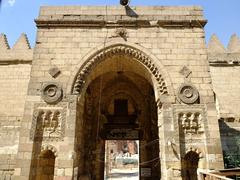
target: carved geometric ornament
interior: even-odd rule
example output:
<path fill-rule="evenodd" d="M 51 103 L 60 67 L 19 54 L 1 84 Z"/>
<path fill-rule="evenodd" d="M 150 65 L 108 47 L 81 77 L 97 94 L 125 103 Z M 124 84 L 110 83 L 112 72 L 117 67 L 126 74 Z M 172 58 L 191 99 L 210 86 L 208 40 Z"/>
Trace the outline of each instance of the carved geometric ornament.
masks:
<path fill-rule="evenodd" d="M 155 64 L 149 59 L 147 55 L 144 54 L 138 50 L 131 47 L 120 45 L 115 45 L 117 46 L 110 47 L 106 49 L 102 52 L 94 56 L 89 60 L 88 61 L 78 74 L 75 81 L 72 92 L 74 93 L 72 94 L 80 94 L 81 91 L 86 81 L 88 75 L 95 66 L 106 59 L 115 55 L 126 55 L 131 58 L 138 61 L 146 67 L 151 73 L 155 78 L 157 82 L 157 87 L 160 94 L 168 94 L 167 87 L 165 82 L 163 78 Z"/>
<path fill-rule="evenodd" d="M 124 40 L 127 40 L 127 30 L 124 28 L 118 28 L 118 30 L 117 28 L 115 32 L 116 36 L 122 37 Z"/>
<path fill-rule="evenodd" d="M 197 142 L 199 138 L 200 142 L 202 142 L 202 135 L 206 134 L 208 131 L 207 118 L 206 109 L 205 105 L 201 104 L 193 105 L 189 106 L 177 104 L 173 106 L 174 120 L 174 127 L 175 129 L 179 129 L 179 131 L 176 131 L 176 136 L 179 136 L 179 132 L 185 135 L 181 137 L 186 143 L 189 142 L 190 144 L 190 140 L 193 140 L 193 143 Z"/>
<path fill-rule="evenodd" d="M 55 67 L 51 67 L 48 72 L 53 78 L 56 78 L 61 72 L 58 67 L 54 66 Z"/>
<path fill-rule="evenodd" d="M 197 89 L 192 84 L 188 83 L 184 83 L 179 87 L 178 92 L 178 97 L 180 101 L 186 104 L 193 104 L 197 101 L 199 97 L 199 93 Z"/>
<path fill-rule="evenodd" d="M 31 140 L 40 141 L 58 141 L 63 140 L 63 139 L 65 132 L 66 111 L 66 107 L 54 107 L 41 106 L 43 107 L 39 107 L 35 108 L 33 115 L 31 131 L 30 132 L 30 138 Z"/>
<path fill-rule="evenodd" d="M 202 114 L 198 112 L 182 112 L 184 113 L 179 113 L 178 117 L 179 121 L 179 126 L 182 131 L 186 134 L 199 134 L 204 132 L 203 124 L 202 119 Z"/>
<path fill-rule="evenodd" d="M 181 70 L 178 72 L 181 74 L 186 78 L 188 78 L 188 77 L 192 72 L 187 66 L 183 66 Z"/>
<path fill-rule="evenodd" d="M 51 82 L 52 83 L 47 83 L 43 85 L 42 90 L 42 98 L 46 103 L 51 104 L 55 104 L 59 102 L 62 98 L 63 92 L 62 93 L 62 88 L 57 83 Z"/>

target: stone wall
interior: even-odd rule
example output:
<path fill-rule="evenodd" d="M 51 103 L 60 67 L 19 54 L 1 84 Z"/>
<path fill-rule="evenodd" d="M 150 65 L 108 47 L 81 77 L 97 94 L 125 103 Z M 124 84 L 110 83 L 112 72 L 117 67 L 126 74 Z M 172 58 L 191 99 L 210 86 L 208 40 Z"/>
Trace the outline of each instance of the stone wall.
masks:
<path fill-rule="evenodd" d="M 124 7 L 108 7 L 107 9 L 102 7 L 85 7 L 71 6 L 69 7 L 41 7 L 40 16 L 36 21 L 38 27 L 36 48 L 33 65 L 32 77 L 30 81 L 29 92 L 32 95 L 40 95 L 40 91 L 42 82 L 51 80 L 56 81 L 48 72 L 51 66 L 57 66 L 61 72 L 57 79 L 63 86 L 64 91 L 69 83 L 73 83 L 69 81 L 74 74 L 73 73 L 83 62 L 84 57 L 98 49 L 117 43 L 122 43 L 137 44 L 154 56 L 166 67 L 176 92 L 179 84 L 184 82 L 184 76 L 178 72 L 186 65 L 191 71 L 191 81 L 201 92 L 201 98 L 202 102 L 210 102 L 209 95 L 211 95 L 210 76 L 208 72 L 207 53 L 205 49 L 205 35 L 202 26 L 206 24 L 201 7 L 135 7 L 126 11 Z M 122 28 L 125 25 L 126 37 L 122 37 L 115 32 Z M 189 28 L 181 28 L 185 26 Z"/>
<path fill-rule="evenodd" d="M 235 35 L 232 36 L 227 49 L 226 49 L 217 38 L 216 35 L 213 35 L 209 43 L 208 47 L 208 51 L 209 57 L 208 57 L 210 65 L 210 70 L 213 84 L 213 88 L 216 95 L 217 101 L 219 108 L 219 116 L 224 118 L 229 117 L 240 118 L 240 108 L 239 104 L 240 100 L 240 96 L 239 92 L 240 86 L 240 57 L 240 39 Z"/>
<path fill-rule="evenodd" d="M 240 100 L 240 92 L 239 94 L 240 86 L 240 40 L 235 33 L 231 38 L 227 49 L 221 44 L 216 35 L 213 35 L 208 45 L 208 51 L 209 55 L 208 57 L 210 65 L 210 70 L 212 79 L 213 87 L 216 97 L 216 103 L 218 110 L 218 114 L 220 130 L 222 146 L 224 155 L 225 163 L 225 167 L 231 168 L 233 167 L 240 166 L 240 144 L 239 140 L 240 128 L 240 108 L 239 104 Z"/>
<path fill-rule="evenodd" d="M 15 167 L 16 159 L 16 155 L 18 150 L 19 136 L 19 130 L 20 128 L 24 110 L 25 99 L 29 82 L 32 57 L 33 52 L 31 50 L 27 40 L 26 35 L 22 34 L 22 35 L 11 50 L 9 46 L 5 35 L 1 33 L 0 38 L 0 97 L 1 101 L 0 106 L 0 176 L 9 179 L 11 174 L 13 176 L 13 170 Z"/>
<path fill-rule="evenodd" d="M 129 67 L 136 68 L 132 71 L 127 68 L 131 72 L 137 72 L 145 78 L 153 85 L 159 108 L 158 126 L 160 139 L 162 139 L 160 147 L 161 155 L 162 179 L 174 176 L 174 179 L 181 179 L 181 159 L 189 152 L 193 151 L 197 155 L 201 154 L 201 168 L 222 168 L 222 156 L 217 117 L 205 44 L 205 35 L 203 27 L 206 23 L 201 7 L 136 7 L 130 8 L 120 7 L 107 7 L 71 6 L 69 7 L 41 7 L 40 15 L 36 21 L 38 29 L 31 74 L 28 90 L 28 97 L 25 105 L 24 122 L 22 123 L 18 155 L 18 164 L 16 176 L 23 179 L 30 175 L 34 177 L 38 167 L 34 165 L 34 158 L 37 158 L 43 145 L 49 145 L 54 147 L 58 153 L 56 168 L 56 180 L 61 178 L 72 179 L 73 175 L 77 176 L 79 172 L 72 171 L 79 168 L 73 164 L 76 159 L 75 138 L 77 129 L 76 125 L 81 123 L 77 121 L 76 103 L 77 95 L 73 93 L 72 88 L 86 82 L 85 89 L 92 80 L 108 70 L 100 65 L 102 61 L 106 61 L 112 54 L 121 57 L 121 52 L 128 51 L 125 55 L 129 58 Z M 59 142 L 52 138 L 48 141 L 44 137 L 38 141 L 34 139 L 29 139 L 29 127 L 33 127 L 30 132 L 35 133 L 33 121 L 37 121 L 33 112 L 41 110 L 53 110 L 59 108 L 66 114 L 64 137 Z M 63 91 L 63 97 L 62 102 L 55 105 L 45 103 L 41 95 L 44 84 L 49 82 L 59 84 Z M 190 97 L 196 96 L 191 94 L 193 89 L 199 93 L 199 97 L 188 104 L 181 101 L 179 89 L 183 83 L 191 84 L 186 93 L 190 91 Z M 185 115 L 192 115 L 186 120 L 190 122 L 193 116 L 195 126 L 193 130 L 189 125 L 190 131 L 186 137 L 178 137 L 186 131 L 178 132 L 182 128 L 178 124 L 184 123 L 178 118 Z M 168 143 L 174 143 L 176 149 L 170 149 Z M 173 169 L 173 174 L 167 175 L 166 171 Z M 119 67 L 114 68 L 110 66 L 113 70 L 117 71 Z M 161 92 L 162 86 L 167 91 Z M 144 74 L 139 73 L 142 67 Z M 86 76 L 81 80 L 81 74 Z M 64 102 L 66 108 L 61 107 Z M 192 136 L 195 138 L 193 142 Z"/>

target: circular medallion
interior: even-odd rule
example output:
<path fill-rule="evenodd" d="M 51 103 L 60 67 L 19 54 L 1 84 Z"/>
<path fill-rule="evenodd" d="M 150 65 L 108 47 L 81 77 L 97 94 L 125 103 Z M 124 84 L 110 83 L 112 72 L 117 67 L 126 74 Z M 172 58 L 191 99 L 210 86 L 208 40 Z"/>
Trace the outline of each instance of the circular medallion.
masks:
<path fill-rule="evenodd" d="M 58 84 L 54 83 L 48 83 L 44 85 L 43 84 L 42 91 L 42 96 L 43 100 L 47 103 L 52 104 L 59 102 L 62 98 L 62 89 Z"/>
<path fill-rule="evenodd" d="M 181 102 L 182 101 L 184 103 L 188 104 L 192 104 L 196 102 L 198 100 L 199 96 L 198 90 L 191 84 L 189 84 L 185 83 L 181 85 L 178 91 L 178 96 Z"/>

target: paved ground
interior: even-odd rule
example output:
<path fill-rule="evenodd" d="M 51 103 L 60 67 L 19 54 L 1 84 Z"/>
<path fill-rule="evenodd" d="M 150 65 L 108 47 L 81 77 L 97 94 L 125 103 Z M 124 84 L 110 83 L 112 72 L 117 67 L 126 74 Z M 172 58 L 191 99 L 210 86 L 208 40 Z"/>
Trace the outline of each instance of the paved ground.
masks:
<path fill-rule="evenodd" d="M 139 171 L 138 173 L 139 169 L 137 168 L 133 168 L 131 169 L 125 169 L 127 170 L 121 169 L 112 169 L 110 176 L 111 177 L 109 177 L 105 180 L 126 180 L 127 177 L 127 180 L 139 180 Z"/>

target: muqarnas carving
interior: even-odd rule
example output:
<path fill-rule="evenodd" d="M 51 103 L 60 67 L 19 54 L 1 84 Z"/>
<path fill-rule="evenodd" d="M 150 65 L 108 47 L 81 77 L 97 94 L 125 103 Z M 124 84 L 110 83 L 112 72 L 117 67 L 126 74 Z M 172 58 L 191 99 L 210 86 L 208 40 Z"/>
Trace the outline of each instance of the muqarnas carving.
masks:
<path fill-rule="evenodd" d="M 61 86 L 56 83 L 47 83 L 43 85 L 42 90 L 42 98 L 46 103 L 51 104 L 55 104 L 59 102 L 60 101 L 61 101 L 63 93 L 62 90 Z"/>
<path fill-rule="evenodd" d="M 30 136 L 31 141 L 32 140 L 55 141 L 62 140 L 64 136 L 65 118 L 65 113 L 63 113 L 63 110 L 59 109 L 39 109 L 34 112 L 33 120 L 32 124 L 32 128 Z"/>
<path fill-rule="evenodd" d="M 179 113 L 178 118 L 179 122 L 179 126 L 184 133 L 187 134 L 199 134 L 204 132 L 203 124 L 202 120 L 202 116 L 201 113 L 197 112 L 193 113 L 194 112 L 190 112 L 186 113 Z"/>
<path fill-rule="evenodd" d="M 186 83 L 182 84 L 179 88 L 178 93 L 178 97 L 180 101 L 186 104 L 193 104 L 197 102 L 199 98 L 199 93 L 197 89 L 192 84 L 188 83 Z"/>

